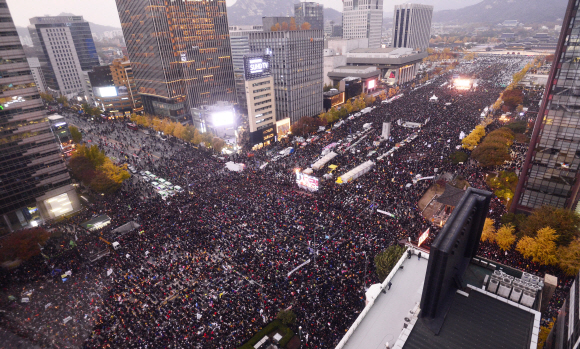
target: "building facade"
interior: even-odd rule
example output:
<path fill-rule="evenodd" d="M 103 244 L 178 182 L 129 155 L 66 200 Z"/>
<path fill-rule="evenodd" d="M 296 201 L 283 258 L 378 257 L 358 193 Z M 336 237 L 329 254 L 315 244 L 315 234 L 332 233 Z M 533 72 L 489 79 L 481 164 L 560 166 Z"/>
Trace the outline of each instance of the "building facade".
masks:
<path fill-rule="evenodd" d="M 219 101 L 236 101 L 234 79 L 225 1 L 195 2 L 152 0 L 147 2 L 127 0 L 117 0 L 117 7 L 135 80 L 136 90 L 140 93 L 145 113 L 182 120 L 190 113 L 191 108 L 213 104 Z"/>
<path fill-rule="evenodd" d="M 35 17 L 30 19 L 29 31 L 33 42 L 34 48 L 44 75 L 48 92 L 67 96 L 69 98 L 79 95 L 84 96 L 88 95 L 87 86 L 83 85 L 82 72 L 87 71 L 100 64 L 89 24 L 82 16 L 59 16 L 47 17 Z"/>
<path fill-rule="evenodd" d="M 297 26 L 301 28 L 302 24 L 306 22 L 310 24 L 310 29 L 317 30 L 324 30 L 324 17 L 323 12 L 324 8 L 321 4 L 314 2 L 302 2 L 294 4 L 294 13 Z"/>
<path fill-rule="evenodd" d="M 342 23 L 344 39 L 351 39 L 368 38 L 368 48 L 379 48 L 381 44 L 383 16 L 383 0 L 344 0 L 343 4 Z"/>
<path fill-rule="evenodd" d="M 236 98 L 241 112 L 246 116 L 248 112 L 248 107 L 246 99 L 246 94 L 244 72 L 244 57 L 250 54 L 249 43 L 249 32 L 262 32 L 262 26 L 248 26 L 242 30 L 232 30 L 230 26 L 230 38 L 232 55 L 232 59 L 235 83 Z"/>
<path fill-rule="evenodd" d="M 254 55 L 271 55 L 271 73 L 274 79 L 276 107 L 276 120 L 290 118 L 291 123 L 294 123 L 303 116 L 314 116 L 319 114 L 323 108 L 322 92 L 323 86 L 323 51 L 324 47 L 322 30 L 300 30 L 296 31 L 253 32 L 249 33 L 250 52 Z"/>
<path fill-rule="evenodd" d="M 570 209 L 576 209 L 579 197 L 580 181 L 580 111 L 580 50 L 576 50 L 576 43 L 580 38 L 580 22 L 578 8 L 580 0 L 573 0 L 569 2 L 563 25 L 566 29 L 561 32 L 553 62 L 559 62 L 552 65 L 542 102 L 537 116 L 528 150 L 510 211 L 514 212 L 527 211 L 546 205 Z"/>
<path fill-rule="evenodd" d="M 431 25 L 433 13 L 433 6 L 428 5 L 414 4 L 406 3 L 408 4 L 395 5 L 394 10 L 392 37 L 392 47 L 399 48 L 407 48 L 418 49 L 424 52 L 428 48 L 431 30 Z"/>
<path fill-rule="evenodd" d="M 28 63 L 30 67 L 34 80 L 35 83 L 40 93 L 41 92 L 46 92 L 46 84 L 40 63 L 37 57 L 29 57 L 31 58 L 27 58 Z"/>
<path fill-rule="evenodd" d="M 0 216 L 0 225 L 9 231 L 38 225 L 44 219 L 50 219 L 80 209 L 80 204 L 76 195 L 57 140 L 51 129 L 45 108 L 41 99 L 5 0 L 0 0 L 0 52 L 4 64 L 0 65 L 1 76 L 0 81 L 0 127 L 2 131 L 0 138 Z"/>

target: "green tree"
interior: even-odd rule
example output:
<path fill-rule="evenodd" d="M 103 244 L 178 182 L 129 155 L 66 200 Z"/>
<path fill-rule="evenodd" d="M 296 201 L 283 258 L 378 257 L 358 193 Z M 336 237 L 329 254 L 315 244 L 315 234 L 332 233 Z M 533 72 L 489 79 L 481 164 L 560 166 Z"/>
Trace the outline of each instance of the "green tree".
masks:
<path fill-rule="evenodd" d="M 280 310 L 277 315 L 277 319 L 281 320 L 281 322 L 285 325 L 290 325 L 294 323 L 296 319 L 296 317 L 295 313 L 291 310 Z"/>
<path fill-rule="evenodd" d="M 393 245 L 376 255 L 374 259 L 376 270 L 379 280 L 381 283 L 384 281 L 403 254 L 405 250 L 405 248 L 397 245 Z"/>
<path fill-rule="evenodd" d="M 77 127 L 73 126 L 69 126 L 69 131 L 70 131 L 73 142 L 78 144 L 81 142 L 82 138 L 82 134 Z"/>
<path fill-rule="evenodd" d="M 537 232 L 544 227 L 548 226 L 552 228 L 556 231 L 557 237 L 556 244 L 559 246 L 566 246 L 576 238 L 580 237 L 578 229 L 580 222 L 580 217 L 576 212 L 564 209 L 557 208 L 549 206 L 544 206 L 535 210 L 526 220 L 522 227 L 522 233 L 526 236 L 535 237 Z"/>
<path fill-rule="evenodd" d="M 556 265 L 558 260 L 556 254 L 557 250 L 556 245 L 557 234 L 555 230 L 549 227 L 545 227 L 537 231 L 536 237 L 534 238 L 527 236 L 523 237 L 517 244 L 517 249 L 525 258 L 530 258 L 535 262 L 545 265 Z"/>
<path fill-rule="evenodd" d="M 516 237 L 514 233 L 515 229 L 512 224 L 508 224 L 500 227 L 495 235 L 495 239 L 498 246 L 504 251 L 509 250 L 515 241 Z"/>
<path fill-rule="evenodd" d="M 496 233 L 493 220 L 489 218 L 486 218 L 485 221 L 481 237 L 481 241 L 495 242 Z"/>
<path fill-rule="evenodd" d="M 39 93 L 39 94 L 43 101 L 50 103 L 54 102 L 54 98 L 51 94 L 45 93 Z"/>
<path fill-rule="evenodd" d="M 68 101 L 66 97 L 62 95 L 61 95 L 57 98 L 57 102 L 61 104 L 66 107 L 68 107 Z"/>

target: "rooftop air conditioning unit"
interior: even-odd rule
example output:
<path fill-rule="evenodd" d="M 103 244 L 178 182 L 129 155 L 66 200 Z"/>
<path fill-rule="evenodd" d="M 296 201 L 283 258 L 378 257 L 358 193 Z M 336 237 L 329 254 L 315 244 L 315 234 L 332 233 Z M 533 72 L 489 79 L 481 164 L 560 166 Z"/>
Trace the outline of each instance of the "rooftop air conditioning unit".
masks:
<path fill-rule="evenodd" d="M 512 289 L 510 284 L 506 284 L 502 282 L 501 282 L 499 286 L 497 294 L 502 297 L 507 298 L 509 297 L 511 290 Z"/>
<path fill-rule="evenodd" d="M 514 287 L 509 299 L 517 303 L 519 303 L 520 299 L 522 295 L 523 291 L 521 288 Z"/>
<path fill-rule="evenodd" d="M 489 283 L 488 287 L 488 291 L 495 294 L 496 293 L 498 288 L 499 282 L 497 279 L 492 278 Z"/>
<path fill-rule="evenodd" d="M 502 271 L 498 270 L 494 270 L 493 273 L 494 276 L 500 276 L 502 275 Z"/>
<path fill-rule="evenodd" d="M 524 291 L 520 302 L 523 305 L 531 308 L 533 305 L 535 300 L 535 296 L 534 294 L 527 291 Z"/>

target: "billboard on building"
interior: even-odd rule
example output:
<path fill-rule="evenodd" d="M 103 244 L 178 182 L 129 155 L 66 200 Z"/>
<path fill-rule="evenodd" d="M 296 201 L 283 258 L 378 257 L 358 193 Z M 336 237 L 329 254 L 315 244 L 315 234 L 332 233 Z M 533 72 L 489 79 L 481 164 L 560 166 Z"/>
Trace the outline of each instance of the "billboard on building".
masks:
<path fill-rule="evenodd" d="M 278 138 L 282 137 L 289 133 L 290 131 L 290 118 L 285 118 L 285 119 L 277 121 L 276 123 L 277 133 Z"/>
<path fill-rule="evenodd" d="M 244 57 L 244 74 L 246 80 L 252 80 L 256 79 L 270 76 L 271 74 L 270 56 L 266 55 L 258 56 Z"/>
<path fill-rule="evenodd" d="M 92 90 L 94 90 L 94 94 L 99 97 L 113 97 L 117 96 L 117 90 L 115 86 L 108 86 L 104 87 L 96 87 Z"/>

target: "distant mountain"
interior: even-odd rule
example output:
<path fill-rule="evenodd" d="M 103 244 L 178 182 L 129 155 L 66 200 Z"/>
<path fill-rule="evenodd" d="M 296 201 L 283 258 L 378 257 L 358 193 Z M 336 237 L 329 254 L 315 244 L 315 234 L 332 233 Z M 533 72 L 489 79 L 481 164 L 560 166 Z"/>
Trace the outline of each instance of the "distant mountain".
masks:
<path fill-rule="evenodd" d="M 109 31 L 121 30 L 121 28 L 114 27 L 102 25 L 91 22 L 89 22 L 90 27 L 91 29 L 91 33 L 96 34 L 99 36 L 102 36 L 104 32 Z M 62 12 L 57 16 L 77 16 L 74 14 L 70 13 L 66 13 Z"/>
<path fill-rule="evenodd" d="M 89 21 L 89 25 L 91 29 L 91 33 L 94 33 L 100 36 L 102 36 L 104 32 L 110 31 L 121 30 L 121 28 L 112 27 L 98 24 Z M 21 41 L 25 45 L 32 45 L 32 41 L 29 32 L 28 27 L 22 27 L 16 26 L 17 31 Z M 68 13 L 62 13 L 57 16 L 75 16 L 74 14 Z"/>
<path fill-rule="evenodd" d="M 237 0 L 234 5 L 227 8 L 228 18 L 228 25 L 261 25 L 262 21 L 262 17 L 277 16 L 294 16 L 293 4 L 299 2 L 292 0 Z"/>
<path fill-rule="evenodd" d="M 527 24 L 547 22 L 554 22 L 563 19 L 568 1 L 567 0 L 484 0 L 479 3 L 459 9 L 453 10 L 438 11 L 434 12 L 433 22 L 442 22 L 458 24 L 475 23 L 499 23 L 505 20 L 517 20 L 522 23 Z"/>
<path fill-rule="evenodd" d="M 229 25 L 261 25 L 262 21 L 262 17 L 279 16 L 294 16 L 294 3 L 298 3 L 298 0 L 237 0 L 234 5 L 228 7 L 227 9 Z M 325 7 L 324 10 L 324 21 L 333 20 L 336 24 L 341 23 L 342 19 L 342 13 L 333 9 Z"/>

